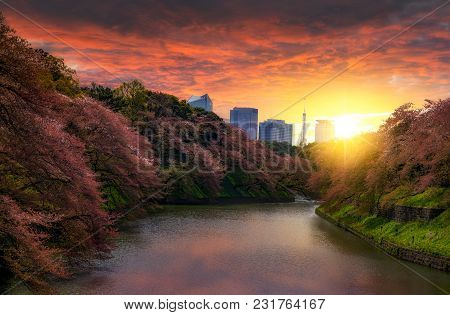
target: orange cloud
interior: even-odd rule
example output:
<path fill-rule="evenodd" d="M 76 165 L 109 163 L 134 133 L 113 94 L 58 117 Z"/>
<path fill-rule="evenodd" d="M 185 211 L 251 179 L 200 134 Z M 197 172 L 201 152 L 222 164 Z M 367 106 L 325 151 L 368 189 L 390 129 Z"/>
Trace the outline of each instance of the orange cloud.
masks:
<path fill-rule="evenodd" d="M 82 84 L 88 84 L 92 81 L 113 86 L 133 78 L 141 79 L 148 88 L 172 93 L 181 98 L 188 98 L 191 94 L 209 93 L 213 99 L 217 113 L 227 119 L 230 107 L 238 105 L 253 106 L 260 109 L 260 120 L 275 117 L 294 122 L 300 121 L 303 104 L 298 105 L 280 115 L 281 111 L 340 71 L 347 67 L 437 5 L 439 3 L 417 3 L 373 1 L 346 1 L 343 5 L 328 0 L 316 5 L 307 1 L 291 4 L 263 1 L 256 7 L 247 2 L 219 1 L 209 3 L 174 1 L 170 6 L 157 1 L 125 3 L 114 6 L 81 1 L 76 5 L 63 1 L 43 3 L 39 1 L 13 1 L 12 5 L 45 28 L 44 30 L 7 7 L 4 12 L 10 24 L 36 47 L 43 48 L 65 59 L 68 64 L 76 69 Z M 450 35 L 448 31 L 447 8 L 443 8 L 366 59 L 307 99 L 309 118 L 347 114 L 391 111 L 400 104 L 411 101 L 420 103 L 425 98 L 443 98 L 449 96 Z"/>

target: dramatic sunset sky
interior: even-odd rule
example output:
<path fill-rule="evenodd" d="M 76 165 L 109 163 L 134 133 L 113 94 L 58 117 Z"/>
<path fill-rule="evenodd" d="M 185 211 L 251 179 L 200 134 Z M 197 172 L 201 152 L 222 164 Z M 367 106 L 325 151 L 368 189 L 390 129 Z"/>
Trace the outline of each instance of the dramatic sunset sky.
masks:
<path fill-rule="evenodd" d="M 0 0 L 0 7 L 9 24 L 34 45 L 64 58 L 69 65 L 76 69 L 81 82 L 87 84 L 92 81 L 114 86 L 123 81 L 135 78 L 142 80 L 148 88 L 171 93 L 183 99 L 208 92 L 212 98 L 216 113 L 227 119 L 232 106 L 248 106 L 260 108 L 260 121 L 269 118 L 285 119 L 289 122 L 300 122 L 304 104 L 307 106 L 308 120 L 346 115 L 341 124 L 358 120 L 360 130 L 373 128 L 396 107 L 406 102 L 422 104 L 424 99 L 450 98 L 450 41 L 449 26 L 450 6 L 446 0 L 427 1 L 377 0 L 314 1 L 262 0 L 237 1 L 191 0 L 148 1 L 140 0 L 86 1 L 37 0 L 33 1 Z M 442 7 L 368 57 L 324 87 L 286 111 L 282 111 L 337 73 L 436 8 Z"/>

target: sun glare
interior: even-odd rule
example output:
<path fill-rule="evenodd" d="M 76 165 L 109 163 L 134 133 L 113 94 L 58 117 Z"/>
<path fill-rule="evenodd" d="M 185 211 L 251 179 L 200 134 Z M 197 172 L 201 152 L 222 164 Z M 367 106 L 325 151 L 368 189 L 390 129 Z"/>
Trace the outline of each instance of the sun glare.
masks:
<path fill-rule="evenodd" d="M 338 138 L 349 138 L 354 136 L 359 133 L 360 133 L 359 122 L 358 118 L 349 116 L 341 116 L 335 119 L 335 136 Z"/>

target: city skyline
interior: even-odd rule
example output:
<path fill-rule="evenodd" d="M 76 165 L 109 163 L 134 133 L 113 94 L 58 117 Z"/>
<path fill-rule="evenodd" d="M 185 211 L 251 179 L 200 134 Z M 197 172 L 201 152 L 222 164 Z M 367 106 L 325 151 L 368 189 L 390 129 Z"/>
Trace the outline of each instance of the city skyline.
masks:
<path fill-rule="evenodd" d="M 449 63 L 446 54 L 449 47 L 449 26 L 446 9 L 434 11 L 442 2 L 436 1 L 351 1 L 343 3 L 324 1 L 318 3 L 300 2 L 286 6 L 284 2 L 263 1 L 256 7 L 250 2 L 241 2 L 239 6 L 228 5 L 224 2 L 214 2 L 207 6 L 201 1 L 161 3 L 138 1 L 126 4 L 128 9 L 123 11 L 111 6 L 80 0 L 76 4 L 66 1 L 9 1 L 9 7 L 1 3 L 0 7 L 10 25 L 33 44 L 65 59 L 68 65 L 77 71 L 81 83 L 88 84 L 92 81 L 113 86 L 131 79 L 140 79 L 149 89 L 171 93 L 184 100 L 201 90 L 212 94 L 216 113 L 224 118 L 231 108 L 256 104 L 261 113 L 260 120 L 281 119 L 291 123 L 300 120 L 304 101 L 292 105 L 352 65 L 356 65 L 309 96 L 306 101 L 312 104 L 308 110 L 310 121 L 320 119 L 339 119 L 342 115 L 364 120 L 358 130 L 374 129 L 398 106 L 411 101 L 419 106 L 425 100 L 449 97 Z M 172 19 L 173 13 L 184 19 Z M 420 20 L 404 33 L 405 28 Z M 381 48 L 365 56 L 387 41 Z"/>
<path fill-rule="evenodd" d="M 417 297 L 421 295 L 444 295 L 450 292 L 450 80 L 450 0 L 319 0 L 131 0 L 97 1 L 39 0 L 0 0 L 0 285 L 5 313 L 61 314 L 69 304 L 69 313 L 127 313 L 131 310 L 147 310 L 154 314 L 180 313 L 231 314 L 291 314 L 306 311 L 346 315 L 383 312 L 417 314 L 442 311 L 446 304 Z M 70 296 L 117 296 L 110 304 L 96 297 L 70 305 Z M 365 295 L 363 303 L 353 296 L 337 302 L 338 295 Z M 44 295 L 65 296 L 38 305 Z"/>
<path fill-rule="evenodd" d="M 251 107 L 235 107 L 231 109 L 227 117 L 222 117 L 224 121 L 242 129 L 247 132 L 249 125 L 246 117 L 244 122 L 239 122 L 237 115 L 233 122 L 233 113 L 242 110 L 256 110 L 256 114 L 257 136 L 253 135 L 254 131 L 250 132 L 253 138 L 264 141 L 266 139 L 261 139 L 261 124 L 273 121 L 280 122 L 287 125 L 291 125 L 290 136 L 291 140 L 290 144 L 297 145 L 305 144 L 317 141 L 316 131 L 317 125 L 325 121 L 333 123 L 333 130 L 331 139 L 349 138 L 362 133 L 377 131 L 369 125 L 363 125 L 364 119 L 387 117 L 391 114 L 390 112 L 364 115 L 358 114 L 344 115 L 333 117 L 317 117 L 310 119 L 307 118 L 306 106 L 304 106 L 301 121 L 293 119 L 289 121 L 273 119 L 270 118 L 260 122 L 258 118 L 260 112 L 257 108 Z M 187 102 L 188 104 L 193 105 L 192 102 L 196 102 L 203 97 L 207 97 L 210 101 L 208 93 L 201 96 L 191 96 Z M 203 108 L 203 106 L 193 106 Z M 206 111 L 215 111 L 211 109 Z"/>

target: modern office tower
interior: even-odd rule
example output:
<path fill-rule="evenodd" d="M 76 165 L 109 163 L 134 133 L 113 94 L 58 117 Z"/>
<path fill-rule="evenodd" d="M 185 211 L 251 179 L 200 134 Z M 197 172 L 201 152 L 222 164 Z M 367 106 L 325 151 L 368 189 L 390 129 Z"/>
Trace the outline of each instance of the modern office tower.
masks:
<path fill-rule="evenodd" d="M 302 146 L 303 147 L 306 143 L 306 134 L 307 130 L 306 119 L 306 105 L 304 108 L 302 124 L 302 131 L 301 135 L 300 146 Z"/>
<path fill-rule="evenodd" d="M 326 142 L 334 139 L 335 134 L 335 130 L 333 121 L 331 120 L 318 120 L 316 121 L 315 132 L 315 142 Z"/>
<path fill-rule="evenodd" d="M 230 112 L 230 124 L 239 128 L 245 131 L 250 139 L 255 140 L 257 139 L 258 125 L 258 109 L 253 108 L 239 107 L 234 107 Z"/>
<path fill-rule="evenodd" d="M 276 142 L 284 142 L 292 145 L 293 128 L 293 124 L 286 124 L 284 120 L 276 120 L 270 119 L 263 122 L 259 124 L 259 138 L 261 141 Z"/>
<path fill-rule="evenodd" d="M 205 110 L 210 112 L 213 111 L 213 104 L 208 94 L 205 94 L 201 96 L 191 96 L 187 102 L 187 103 L 193 107 L 197 108 L 201 108 Z"/>

